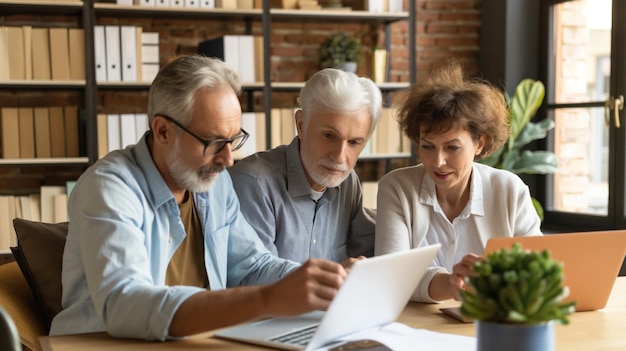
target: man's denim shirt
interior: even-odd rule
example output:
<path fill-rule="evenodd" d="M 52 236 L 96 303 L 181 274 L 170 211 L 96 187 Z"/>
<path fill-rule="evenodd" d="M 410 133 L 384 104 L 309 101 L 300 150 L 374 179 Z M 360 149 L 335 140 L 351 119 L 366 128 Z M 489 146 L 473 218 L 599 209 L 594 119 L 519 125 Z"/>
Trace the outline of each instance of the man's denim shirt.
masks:
<path fill-rule="evenodd" d="M 113 336 L 159 340 L 169 339 L 168 330 L 175 312 L 188 297 L 204 290 L 196 287 L 168 286 L 164 284 L 167 265 L 175 251 L 186 235 L 176 201 L 153 162 L 146 141 L 147 133 L 138 144 L 109 154 L 85 171 L 72 191 L 69 202 L 70 225 L 63 260 L 63 310 L 53 320 L 50 335 L 106 331 Z M 203 231 L 205 247 L 205 265 L 211 289 L 216 290 L 240 285 L 269 284 L 280 279 L 297 267 L 295 263 L 274 257 L 266 250 L 253 229 L 243 217 L 228 172 L 222 172 L 209 192 L 193 194 Z M 206 319 L 222 317 L 206 315 Z"/>

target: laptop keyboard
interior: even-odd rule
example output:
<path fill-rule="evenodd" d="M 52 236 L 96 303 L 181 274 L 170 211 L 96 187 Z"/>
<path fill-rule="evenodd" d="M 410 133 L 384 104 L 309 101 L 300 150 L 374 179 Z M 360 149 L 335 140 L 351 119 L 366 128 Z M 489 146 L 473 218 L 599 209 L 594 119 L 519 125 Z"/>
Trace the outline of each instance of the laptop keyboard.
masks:
<path fill-rule="evenodd" d="M 307 345 L 310 340 L 317 329 L 318 325 L 313 325 L 313 326 L 302 329 L 297 330 L 283 335 L 269 339 L 269 341 L 274 342 L 290 344 L 296 345 L 303 346 Z"/>

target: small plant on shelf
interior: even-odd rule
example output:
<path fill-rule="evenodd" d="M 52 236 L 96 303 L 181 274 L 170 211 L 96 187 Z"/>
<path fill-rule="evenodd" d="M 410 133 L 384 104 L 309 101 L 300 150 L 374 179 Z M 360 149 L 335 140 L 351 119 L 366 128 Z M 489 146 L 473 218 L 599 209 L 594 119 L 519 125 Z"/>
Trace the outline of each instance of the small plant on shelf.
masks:
<path fill-rule="evenodd" d="M 515 244 L 511 250 L 504 249 L 487 255 L 484 260 L 473 265 L 475 275 L 468 277 L 468 283 L 470 290 L 461 292 L 462 300 L 461 312 L 465 316 L 472 319 L 486 322 L 501 323 L 536 324 L 555 320 L 564 324 L 569 324 L 568 316 L 574 311 L 575 302 L 562 303 L 562 301 L 568 294 L 568 288 L 563 286 L 563 271 L 561 263 L 551 258 L 548 251 L 534 252 L 527 250 L 523 250 L 520 244 Z"/>
<path fill-rule="evenodd" d="M 319 57 L 321 68 L 341 68 L 342 65 L 347 62 L 353 62 L 358 65 L 361 55 L 361 44 L 359 39 L 348 35 L 344 33 L 336 33 L 331 35 L 321 44 L 319 52 Z"/>

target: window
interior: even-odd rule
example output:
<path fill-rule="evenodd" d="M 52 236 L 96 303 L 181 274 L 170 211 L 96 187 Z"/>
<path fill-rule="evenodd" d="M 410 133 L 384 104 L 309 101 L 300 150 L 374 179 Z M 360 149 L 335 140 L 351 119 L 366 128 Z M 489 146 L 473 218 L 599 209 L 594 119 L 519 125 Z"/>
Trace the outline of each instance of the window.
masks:
<path fill-rule="evenodd" d="M 548 139 L 549 145 L 558 157 L 560 173 L 547 177 L 545 200 L 545 225 L 563 228 L 596 230 L 601 229 L 626 228 L 625 211 L 625 130 L 624 111 L 619 109 L 621 96 L 625 95 L 626 79 L 625 44 L 623 39 L 626 35 L 626 25 L 614 20 L 626 14 L 626 4 L 622 1 L 600 0 L 545 0 L 543 9 L 547 15 L 547 55 L 544 62 L 548 68 L 544 80 L 546 84 L 546 114 L 555 120 L 555 128 Z"/>

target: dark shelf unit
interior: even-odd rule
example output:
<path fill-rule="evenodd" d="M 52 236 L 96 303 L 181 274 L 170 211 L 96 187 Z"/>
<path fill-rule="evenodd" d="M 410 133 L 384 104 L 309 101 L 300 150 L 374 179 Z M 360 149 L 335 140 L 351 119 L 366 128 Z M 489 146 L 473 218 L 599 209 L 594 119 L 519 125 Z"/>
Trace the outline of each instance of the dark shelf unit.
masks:
<path fill-rule="evenodd" d="M 95 82 L 94 31 L 97 16 L 111 16 L 129 18 L 154 18 L 203 19 L 219 21 L 242 20 L 246 23 L 246 32 L 251 33 L 252 22 L 260 22 L 263 30 L 264 56 L 264 71 L 265 81 L 243 85 L 243 90 L 249 92 L 262 91 L 268 146 L 270 142 L 272 93 L 283 91 L 298 91 L 304 83 L 283 83 L 271 81 L 271 22 L 326 22 L 381 23 L 385 25 L 385 46 L 389 51 L 391 35 L 389 25 L 399 21 L 407 21 L 409 29 L 409 82 L 401 83 L 384 83 L 379 85 L 383 92 L 390 92 L 406 88 L 415 80 L 416 73 L 415 52 L 415 1 L 409 1 L 407 11 L 399 13 L 372 13 L 365 11 L 291 10 L 270 8 L 270 0 L 263 1 L 263 8 L 246 10 L 167 8 L 132 6 L 125 6 L 88 0 L 81 1 L 32 0 L 18 1 L 0 0 L 0 12 L 7 15 L 17 14 L 66 15 L 79 17 L 85 36 L 85 81 L 0 81 L 0 90 L 38 90 L 74 90 L 83 91 L 84 133 L 86 155 L 78 161 L 73 159 L 38 162 L 33 158 L 34 165 L 83 162 L 90 164 L 97 160 L 97 132 L 96 117 L 98 109 L 98 91 L 147 91 L 150 85 L 146 82 Z M 362 158 L 369 160 L 383 160 L 387 158 L 414 158 L 414 151 L 410 156 L 402 154 L 366 156 Z M 16 161 L 6 160 L 0 164 L 25 165 L 30 163 L 23 160 Z M 252 94 L 248 94 L 248 105 L 252 107 Z"/>

